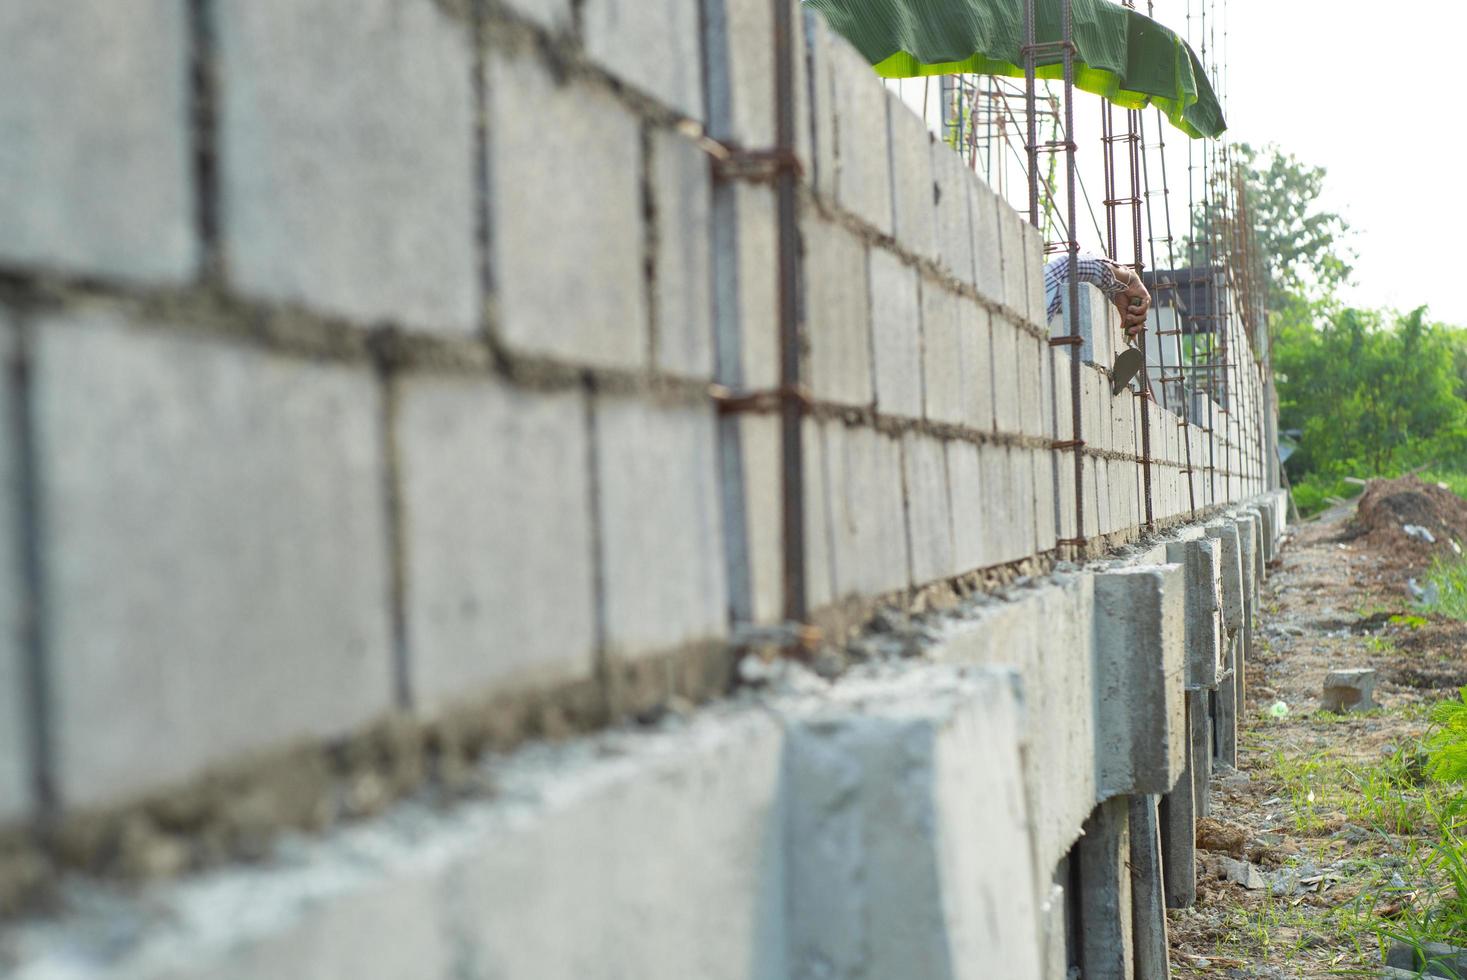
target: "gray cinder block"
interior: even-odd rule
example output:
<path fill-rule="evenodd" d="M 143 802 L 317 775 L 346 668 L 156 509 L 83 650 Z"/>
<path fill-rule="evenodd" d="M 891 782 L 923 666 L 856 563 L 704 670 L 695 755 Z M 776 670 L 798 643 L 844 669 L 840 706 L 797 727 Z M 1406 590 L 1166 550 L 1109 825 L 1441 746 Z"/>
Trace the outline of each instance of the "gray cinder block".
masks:
<path fill-rule="evenodd" d="M 305 6 L 282 0 L 213 7 L 219 78 L 219 173 L 226 275 L 235 287 L 254 296 L 297 303 L 364 322 L 391 320 L 412 327 L 467 333 L 479 327 L 480 284 L 475 244 L 474 127 L 470 32 L 433 4 L 404 4 L 390 0 L 330 0 Z M 542 140 L 554 133 L 555 121 L 539 117 L 533 124 Z M 561 240 L 551 225 L 529 240 Z M 516 80 L 516 99 L 524 97 L 530 82 Z M 531 114 L 539 107 L 528 98 L 518 111 Z M 557 203 L 566 207 L 566 187 L 556 187 Z M 521 181 L 515 195 L 534 195 Z"/>
<path fill-rule="evenodd" d="M 954 440 L 946 444 L 949 485 L 953 524 L 955 569 L 959 572 L 966 572 L 992 563 L 986 543 L 986 523 L 991 519 L 982 483 L 983 477 L 979 447 L 976 443 Z"/>
<path fill-rule="evenodd" d="M 437 705 L 482 695 L 496 685 L 584 678 L 592 672 L 595 637 L 591 503 L 584 394 L 520 391 L 492 378 L 410 378 L 400 383 L 395 419 L 405 567 L 404 597 L 412 692 L 420 704 Z"/>
<path fill-rule="evenodd" d="M 931 162 L 936 189 L 935 212 L 937 244 L 942 264 L 953 277 L 966 284 L 975 284 L 975 276 L 970 196 L 973 174 L 966 166 L 962 157 L 941 140 L 931 142 Z"/>
<path fill-rule="evenodd" d="M 836 599 L 852 595 L 871 596 L 908 586 L 908 545 L 903 511 L 901 455 L 899 441 L 882 433 L 833 421 L 823 427 L 825 463 L 829 491 L 834 591 Z"/>
<path fill-rule="evenodd" d="M 187 12 L 177 0 L 140 0 L 127 4 L 86 5 L 25 2 L 7 3 L 0 11 L 0 160 L 0 260 L 51 267 L 86 275 L 140 282 L 175 283 L 190 279 L 197 269 L 200 250 L 195 231 L 191 154 Z"/>
<path fill-rule="evenodd" d="M 512 350 L 591 366 L 637 368 L 647 362 L 648 313 L 644 295 L 640 127 L 637 119 L 610 96 L 578 82 L 560 83 L 530 54 L 511 56 L 492 51 L 487 57 L 491 272 L 495 285 L 499 332 Z M 524 247 L 534 242 L 554 243 L 554 247 Z"/>
<path fill-rule="evenodd" d="M 868 223 L 878 231 L 888 234 L 893 233 L 893 213 L 891 169 L 888 151 L 888 92 L 864 57 L 844 39 L 830 34 L 827 49 L 836 117 L 837 156 L 835 190 L 840 205 Z"/>
<path fill-rule="evenodd" d="M 860 238 L 836 223 L 816 220 L 804 224 L 806 246 L 805 311 L 809 351 L 809 381 L 816 398 L 862 407 L 873 403 L 870 304 L 866 279 L 868 272 L 867 246 Z"/>
<path fill-rule="evenodd" d="M 652 185 L 655 204 L 657 245 L 654 274 L 656 302 L 656 364 L 663 371 L 707 380 L 712 377 L 714 362 L 712 280 L 711 177 L 709 157 L 698 146 L 677 133 L 659 130 L 652 134 Z M 773 334 L 773 322 L 766 327 Z"/>
<path fill-rule="evenodd" d="M 886 249 L 869 249 L 871 308 L 876 401 L 878 410 L 884 415 L 921 417 L 923 408 L 922 343 L 917 270 Z"/>
<path fill-rule="evenodd" d="M 951 576 L 955 571 L 953 529 L 944 444 L 941 440 L 914 432 L 907 432 L 901 440 L 905 475 L 908 533 L 911 561 L 912 584 L 917 586 Z"/>
<path fill-rule="evenodd" d="M 975 174 L 969 173 L 970 200 L 972 211 L 973 252 L 978 291 L 983 298 L 992 303 L 1003 303 L 1005 283 L 1001 241 L 999 228 L 1000 210 L 1005 205 L 991 188 Z"/>
<path fill-rule="evenodd" d="M 619 79 L 688 117 L 702 119 L 704 107 L 702 75 L 703 62 L 699 20 L 699 3 L 686 0 L 586 0 L 581 5 L 582 28 L 587 55 Z"/>
<path fill-rule="evenodd" d="M 608 645 L 622 656 L 661 651 L 687 643 L 727 634 L 727 588 L 723 555 L 724 541 L 719 499 L 713 416 L 705 407 L 664 407 L 630 397 L 607 395 L 596 399 L 594 427 L 599 531 L 602 544 L 602 577 Z"/>
<path fill-rule="evenodd" d="M 328 366 L 278 357 L 215 338 L 133 326 L 108 313 L 55 317 L 36 324 L 33 402 L 44 518 L 45 588 L 52 597 L 49 645 L 59 791 L 66 805 L 94 804 L 193 775 L 210 764 L 295 739 L 339 736 L 383 713 L 391 704 L 392 664 L 380 392 L 367 366 Z"/>
<path fill-rule="evenodd" d="M 893 91 L 887 93 L 891 148 L 894 225 L 894 233 L 898 242 L 913 253 L 925 258 L 937 259 L 936 213 L 932 161 L 932 145 L 934 141 L 924 121 Z"/>

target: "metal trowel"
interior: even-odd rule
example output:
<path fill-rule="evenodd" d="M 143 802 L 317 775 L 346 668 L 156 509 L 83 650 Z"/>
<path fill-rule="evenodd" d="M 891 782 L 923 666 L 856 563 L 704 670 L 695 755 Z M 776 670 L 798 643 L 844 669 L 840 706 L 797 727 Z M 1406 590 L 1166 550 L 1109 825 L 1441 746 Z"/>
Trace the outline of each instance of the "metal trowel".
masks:
<path fill-rule="evenodd" d="M 1112 395 L 1116 396 L 1127 387 L 1129 383 L 1145 366 L 1145 357 L 1139 349 L 1130 345 L 1131 338 L 1127 337 L 1127 347 L 1117 355 L 1112 368 Z M 1132 298 L 1129 305 L 1138 310 L 1143 301 L 1138 298 Z"/>
<path fill-rule="evenodd" d="M 1112 396 L 1118 395 L 1141 370 L 1145 365 L 1144 357 L 1139 349 L 1132 347 L 1127 347 L 1117 355 L 1112 368 Z"/>

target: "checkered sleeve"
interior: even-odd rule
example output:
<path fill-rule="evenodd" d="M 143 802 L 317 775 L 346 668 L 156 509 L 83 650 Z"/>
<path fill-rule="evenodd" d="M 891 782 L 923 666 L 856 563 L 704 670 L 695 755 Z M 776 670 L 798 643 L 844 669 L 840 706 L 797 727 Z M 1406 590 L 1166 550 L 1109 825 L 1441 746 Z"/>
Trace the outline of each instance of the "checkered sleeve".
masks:
<path fill-rule="evenodd" d="M 1114 264 L 1107 259 L 1084 251 L 1077 254 L 1076 268 L 1078 281 L 1092 284 L 1108 297 L 1112 297 L 1126 288 L 1116 275 Z M 1068 254 L 1059 254 L 1047 263 L 1045 269 L 1045 287 L 1047 303 L 1047 317 L 1052 318 L 1058 316 L 1062 309 L 1062 295 L 1068 267 Z"/>

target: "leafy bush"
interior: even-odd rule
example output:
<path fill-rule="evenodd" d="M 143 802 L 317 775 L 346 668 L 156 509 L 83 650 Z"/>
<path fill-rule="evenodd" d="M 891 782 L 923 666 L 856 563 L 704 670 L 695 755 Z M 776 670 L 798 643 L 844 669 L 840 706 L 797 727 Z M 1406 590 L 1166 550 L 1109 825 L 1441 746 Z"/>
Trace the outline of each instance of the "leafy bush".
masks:
<path fill-rule="evenodd" d="M 1428 756 L 1427 768 L 1430 775 L 1439 782 L 1448 783 L 1467 782 L 1467 688 L 1462 688 L 1460 699 L 1443 701 L 1434 707 L 1433 719 L 1438 726 L 1426 741 Z"/>

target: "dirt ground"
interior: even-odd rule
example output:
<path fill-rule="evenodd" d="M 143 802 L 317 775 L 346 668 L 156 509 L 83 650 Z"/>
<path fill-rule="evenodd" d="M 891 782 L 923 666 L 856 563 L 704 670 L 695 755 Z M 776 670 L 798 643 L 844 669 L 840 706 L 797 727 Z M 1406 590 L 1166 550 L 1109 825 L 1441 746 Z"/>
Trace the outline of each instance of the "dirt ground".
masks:
<path fill-rule="evenodd" d="M 1300 978 L 1378 975 L 1382 953 L 1376 931 L 1427 899 L 1411 858 L 1429 838 L 1399 779 L 1429 726 L 1429 706 L 1467 682 L 1467 624 L 1423 614 L 1413 603 L 1408 579 L 1421 579 L 1432 558 L 1467 541 L 1467 503 L 1445 491 L 1411 479 L 1371 485 L 1356 508 L 1341 506 L 1293 529 L 1265 585 L 1240 743 L 1239 770 L 1216 774 L 1210 818 L 1199 823 L 1199 899 L 1195 907 L 1169 914 L 1173 976 Z M 1319 710 L 1324 675 L 1338 667 L 1375 667 L 1377 711 L 1341 716 Z M 1401 530 L 1404 524 L 1429 527 L 1434 545 Z"/>

